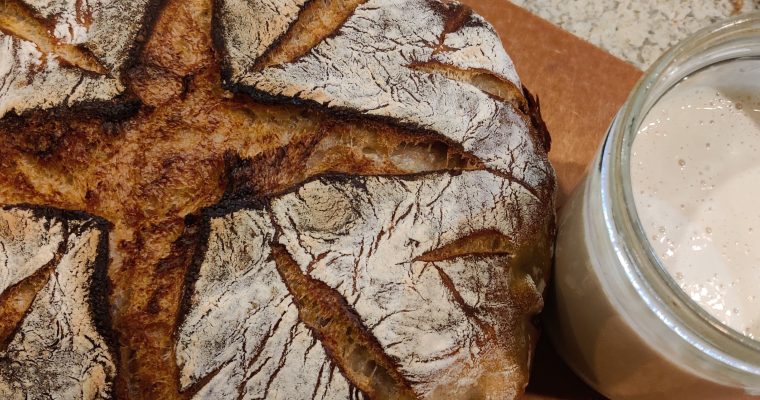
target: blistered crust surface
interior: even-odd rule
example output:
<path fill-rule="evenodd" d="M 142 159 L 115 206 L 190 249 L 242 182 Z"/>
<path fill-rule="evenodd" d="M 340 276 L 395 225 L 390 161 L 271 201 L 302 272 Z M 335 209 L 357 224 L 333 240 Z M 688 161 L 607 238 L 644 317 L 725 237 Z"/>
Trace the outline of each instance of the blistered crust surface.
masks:
<path fill-rule="evenodd" d="M 107 399 L 111 397 L 111 387 L 115 374 L 115 365 L 108 343 L 97 327 L 92 303 L 104 301 L 92 294 L 97 264 L 106 262 L 99 253 L 105 250 L 105 232 L 97 221 L 89 220 L 69 220 L 59 218 L 51 214 L 41 216 L 40 209 L 7 208 L 0 211 L 0 243 L 2 250 L 0 270 L 2 274 L 1 287 L 6 288 L 20 281 L 19 277 L 31 275 L 48 262 L 55 262 L 47 282 L 35 298 L 7 345 L 0 353 L 0 397 L 7 399 L 51 398 L 62 399 Z"/>
<path fill-rule="evenodd" d="M 90 105 L 112 101 L 126 90 L 122 78 L 123 70 L 129 63 L 135 49 L 138 35 L 144 28 L 147 13 L 151 10 L 154 0 L 95 0 L 91 1 L 71 0 L 27 0 L 23 2 L 47 28 L 57 43 L 76 45 L 92 54 L 105 69 L 105 73 L 101 74 L 83 70 L 64 61 L 56 53 L 43 53 L 34 42 L 0 32 L 0 119 L 10 112 L 20 115 L 32 110 L 75 106 L 81 104 Z"/>

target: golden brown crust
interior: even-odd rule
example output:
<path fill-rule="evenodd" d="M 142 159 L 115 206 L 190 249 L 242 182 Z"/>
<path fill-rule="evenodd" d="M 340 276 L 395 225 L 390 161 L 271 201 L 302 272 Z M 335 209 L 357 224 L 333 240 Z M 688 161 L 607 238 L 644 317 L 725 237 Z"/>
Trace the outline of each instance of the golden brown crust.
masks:
<path fill-rule="evenodd" d="M 120 348 L 116 394 L 118 398 L 180 399 L 192 397 L 193 390 L 180 393 L 174 345 L 187 271 L 199 252 L 203 252 L 201 223 L 191 216 L 226 199 L 266 198 L 286 192 L 320 174 L 400 175 L 443 170 L 484 170 L 483 162 L 446 137 L 389 121 L 342 115 L 322 107 L 254 102 L 249 96 L 224 91 L 219 56 L 212 44 L 212 2 L 208 0 L 167 0 L 136 63 L 123 75 L 127 93 L 132 99 L 104 113 L 98 108 L 90 112 L 54 111 L 61 115 L 39 112 L 0 120 L 0 204 L 30 203 L 84 211 L 112 222 L 108 276 L 113 286 L 109 294 L 110 311 Z M 283 39 L 288 45 L 272 49 L 261 63 L 262 67 L 289 61 L 305 52 L 343 21 L 360 2 L 341 1 L 324 21 L 312 21 L 324 2 L 315 0 L 302 19 Z M 512 82 L 483 70 L 466 72 L 432 63 L 414 66 L 421 71 L 456 76 L 518 109 L 523 119 L 533 118 L 531 133 L 545 138 L 531 97 L 526 100 Z M 0 338 L 20 315 L 11 303 L 37 290 L 34 277 L 0 297 Z M 539 227 L 526 227 L 542 234 L 541 253 L 528 257 L 533 266 L 547 260 L 552 234 Z M 525 315 L 534 315 L 536 302 L 529 290 L 523 295 L 515 284 L 514 298 L 525 300 Z M 316 38 L 305 38 L 301 45 L 292 40 L 304 26 L 320 26 Z M 525 331 L 525 349 L 529 351 L 536 334 Z M 541 199 L 551 213 L 551 187 Z M 491 377 L 484 376 L 482 386 L 497 385 Z M 529 322 L 514 331 L 531 330 Z M 500 362 L 496 358 L 485 360 L 483 364 Z"/>

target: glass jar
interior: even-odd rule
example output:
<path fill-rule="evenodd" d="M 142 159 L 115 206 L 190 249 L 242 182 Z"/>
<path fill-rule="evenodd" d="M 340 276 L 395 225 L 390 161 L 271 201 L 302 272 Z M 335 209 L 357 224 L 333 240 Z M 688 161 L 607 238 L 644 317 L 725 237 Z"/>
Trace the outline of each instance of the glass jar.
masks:
<path fill-rule="evenodd" d="M 747 57 L 760 57 L 760 15 L 756 14 L 733 19 L 701 31 L 669 51 L 658 60 L 639 82 L 617 115 L 585 179 L 560 211 L 556 256 L 553 299 L 547 308 L 547 331 L 558 351 L 577 374 L 600 392 L 613 399 L 738 399 L 760 396 L 760 343 L 733 330 L 711 316 L 683 292 L 661 264 L 649 242 L 638 219 L 631 187 L 630 170 L 631 147 L 643 119 L 662 95 L 688 75 L 714 64 Z"/>

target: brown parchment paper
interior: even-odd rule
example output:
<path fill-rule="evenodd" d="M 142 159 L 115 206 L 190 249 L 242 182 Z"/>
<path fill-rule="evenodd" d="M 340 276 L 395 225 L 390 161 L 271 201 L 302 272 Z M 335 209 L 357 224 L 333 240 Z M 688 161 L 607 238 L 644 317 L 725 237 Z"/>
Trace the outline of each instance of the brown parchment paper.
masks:
<path fill-rule="evenodd" d="M 524 85 L 540 99 L 542 114 L 552 136 L 552 147 L 550 157 L 558 176 L 560 205 L 584 175 L 585 169 L 596 151 L 613 117 L 642 73 L 638 69 L 540 18 L 504 0 L 461 0 L 487 19 L 498 31 L 507 50 L 514 62 Z M 559 358 L 544 335 L 536 351 L 530 385 L 525 400 L 561 400 L 603 399 L 575 376 Z"/>

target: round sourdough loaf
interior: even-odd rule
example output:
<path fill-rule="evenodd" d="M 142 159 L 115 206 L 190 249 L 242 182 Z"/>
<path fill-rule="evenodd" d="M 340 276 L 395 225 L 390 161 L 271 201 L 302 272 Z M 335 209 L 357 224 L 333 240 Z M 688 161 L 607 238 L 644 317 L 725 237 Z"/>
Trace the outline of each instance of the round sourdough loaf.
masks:
<path fill-rule="evenodd" d="M 0 4 L 0 241 L 0 397 L 82 399 L 512 399 L 524 392 L 537 333 L 534 324 L 549 271 L 554 235 L 554 174 L 547 158 L 550 142 L 536 102 L 523 87 L 493 28 L 469 9 L 452 1 L 426 0 L 4 0 Z"/>

